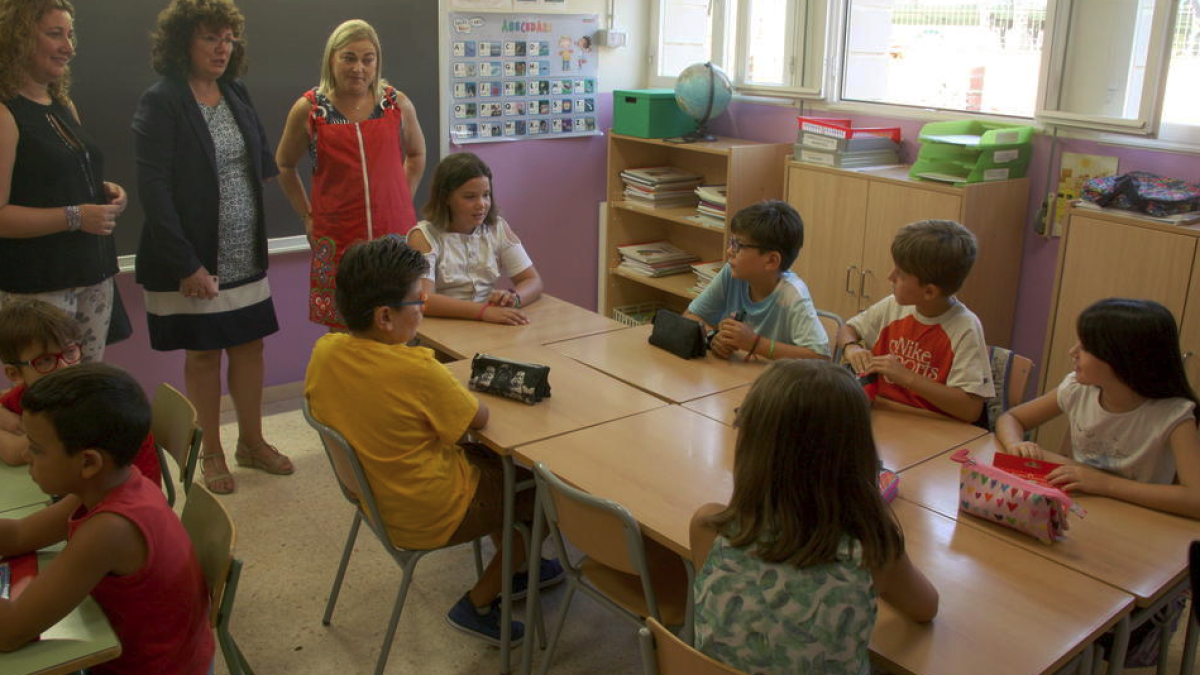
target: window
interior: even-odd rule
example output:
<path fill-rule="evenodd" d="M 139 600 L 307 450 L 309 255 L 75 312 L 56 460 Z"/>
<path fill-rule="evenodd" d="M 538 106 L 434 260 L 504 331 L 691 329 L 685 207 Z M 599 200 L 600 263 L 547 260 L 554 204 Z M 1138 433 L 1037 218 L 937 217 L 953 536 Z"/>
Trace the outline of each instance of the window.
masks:
<path fill-rule="evenodd" d="M 699 62 L 710 61 L 723 68 L 741 91 L 819 95 L 822 89 L 827 7 L 830 0 L 658 0 L 656 40 L 652 46 L 652 84 L 666 86 L 687 66 Z"/>
<path fill-rule="evenodd" d="M 1031 117 L 1035 107 L 1047 0 L 849 0 L 848 5 L 841 99 Z"/>
<path fill-rule="evenodd" d="M 1161 119 L 1160 137 L 1200 144 L 1200 87 L 1196 87 L 1200 79 L 1200 0 L 1181 0 L 1173 33 L 1171 52 Z"/>

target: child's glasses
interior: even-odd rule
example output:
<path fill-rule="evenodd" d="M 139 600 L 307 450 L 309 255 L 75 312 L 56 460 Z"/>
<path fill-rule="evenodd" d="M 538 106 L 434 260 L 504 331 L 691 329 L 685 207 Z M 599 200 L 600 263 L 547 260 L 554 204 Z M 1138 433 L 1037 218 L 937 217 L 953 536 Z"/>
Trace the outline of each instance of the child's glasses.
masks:
<path fill-rule="evenodd" d="M 422 306 L 426 304 L 428 297 L 428 293 L 424 291 L 421 291 L 417 300 L 411 300 L 401 301 L 388 305 L 393 308 L 398 308 L 408 306 Z"/>
<path fill-rule="evenodd" d="M 730 237 L 727 245 L 729 250 L 736 255 L 746 248 L 751 248 L 763 252 L 771 250 L 770 248 L 758 245 L 746 243 L 735 237 Z"/>
<path fill-rule="evenodd" d="M 67 365 L 78 364 L 82 356 L 81 346 L 77 343 L 72 343 L 60 352 L 49 352 L 42 354 L 27 361 L 16 361 L 10 364 L 17 366 L 30 366 L 40 374 L 47 374 L 56 370 L 59 366 L 60 362 Z"/>

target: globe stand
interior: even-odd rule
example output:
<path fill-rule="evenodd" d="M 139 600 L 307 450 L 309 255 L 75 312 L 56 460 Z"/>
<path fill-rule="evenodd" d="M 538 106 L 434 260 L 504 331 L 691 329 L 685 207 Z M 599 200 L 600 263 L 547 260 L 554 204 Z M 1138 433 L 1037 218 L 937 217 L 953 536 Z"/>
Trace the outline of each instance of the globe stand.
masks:
<path fill-rule="evenodd" d="M 704 64 L 708 71 L 709 77 L 709 88 L 705 113 L 703 117 L 697 121 L 697 125 L 695 131 L 677 138 L 664 139 L 664 142 L 674 144 L 686 144 L 698 142 L 715 142 L 718 138 L 708 133 L 707 126 L 711 116 L 715 95 L 715 86 L 716 76 L 711 61 Z"/>

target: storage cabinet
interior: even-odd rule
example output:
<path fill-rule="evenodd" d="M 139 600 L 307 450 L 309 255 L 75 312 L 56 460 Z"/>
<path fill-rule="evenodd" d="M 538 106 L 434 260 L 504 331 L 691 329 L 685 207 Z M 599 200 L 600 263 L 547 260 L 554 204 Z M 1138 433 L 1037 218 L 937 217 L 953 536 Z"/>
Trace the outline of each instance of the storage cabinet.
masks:
<path fill-rule="evenodd" d="M 1077 342 L 1076 319 L 1085 308 L 1097 300 L 1109 297 L 1145 298 L 1157 301 L 1171 311 L 1180 325 L 1181 339 L 1188 378 L 1194 389 L 1200 382 L 1200 363 L 1192 356 L 1200 347 L 1200 261 L 1195 260 L 1200 228 L 1163 225 L 1135 217 L 1105 213 L 1083 208 L 1075 208 L 1068 211 L 1059 252 L 1057 272 L 1043 357 L 1045 363 L 1040 392 L 1053 391 L 1072 368 L 1068 351 Z M 1039 444 L 1053 451 L 1061 451 L 1068 432 L 1065 417 L 1060 417 L 1038 428 L 1036 437 Z"/>
<path fill-rule="evenodd" d="M 786 170 L 786 199 L 800 212 L 805 224 L 805 243 L 793 269 L 807 284 L 818 308 L 833 311 L 847 319 L 891 292 L 887 277 L 893 267 L 890 249 L 895 233 L 903 226 L 921 219 L 950 219 L 962 223 L 977 236 L 979 251 L 975 265 L 958 297 L 981 318 L 988 344 L 1008 346 L 1011 339 L 1030 182 L 1026 179 L 976 184 L 960 187 L 909 179 L 902 168 L 873 171 L 852 171 L 788 162 Z"/>
<path fill-rule="evenodd" d="M 676 144 L 612 133 L 609 137 L 607 179 L 607 210 L 600 238 L 601 259 L 599 304 L 605 315 L 611 315 L 613 308 L 653 302 L 681 312 L 695 295 L 691 290 L 696 278 L 690 273 L 655 278 L 638 275 L 617 269 L 621 259 L 616 247 L 628 244 L 664 239 L 699 256 L 702 261 L 724 260 L 729 219 L 741 208 L 762 200 L 782 197 L 782 166 L 792 145 L 761 143 L 728 138 L 706 143 Z M 673 165 L 702 174 L 705 184 L 724 184 L 728 185 L 726 222 L 722 225 L 709 225 L 698 217 L 695 206 L 671 208 L 656 208 L 626 201 L 620 173 L 623 169 Z"/>

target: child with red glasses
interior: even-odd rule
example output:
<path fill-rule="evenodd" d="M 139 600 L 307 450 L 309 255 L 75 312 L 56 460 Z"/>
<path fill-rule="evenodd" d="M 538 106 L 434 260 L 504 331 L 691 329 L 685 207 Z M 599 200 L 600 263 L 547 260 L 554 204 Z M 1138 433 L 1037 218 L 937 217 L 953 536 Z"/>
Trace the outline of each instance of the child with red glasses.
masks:
<path fill-rule="evenodd" d="M 13 466 L 26 464 L 28 444 L 21 417 L 23 411 L 21 399 L 28 387 L 43 377 L 61 368 L 79 364 L 82 355 L 80 327 L 75 319 L 54 305 L 35 299 L 17 299 L 0 308 L 0 358 L 6 376 L 15 386 L 0 396 L 0 461 Z M 161 487 L 161 473 L 153 438 L 148 434 L 134 461 L 141 473 Z"/>

